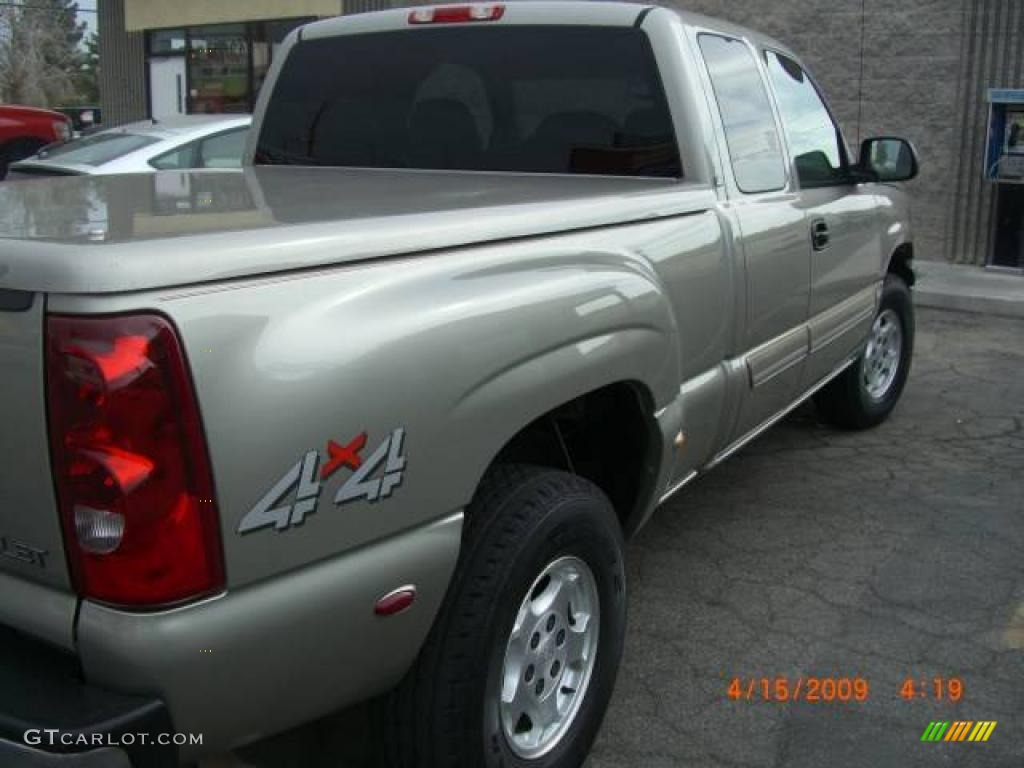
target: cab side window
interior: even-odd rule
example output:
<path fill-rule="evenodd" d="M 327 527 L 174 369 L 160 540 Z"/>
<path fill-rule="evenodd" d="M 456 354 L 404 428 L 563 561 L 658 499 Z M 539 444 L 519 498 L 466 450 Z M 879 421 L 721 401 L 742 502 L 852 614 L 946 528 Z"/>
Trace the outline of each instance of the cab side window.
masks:
<path fill-rule="evenodd" d="M 801 187 L 808 188 L 841 185 L 846 183 L 847 173 L 845 158 L 839 131 L 814 84 L 797 62 L 769 50 L 766 54 L 769 75 L 777 96 L 779 108 L 796 167 Z"/>
<path fill-rule="evenodd" d="M 776 124 L 768 95 L 754 56 L 749 47 L 741 41 L 716 35 L 702 34 L 699 38 L 700 47 L 707 66 L 724 128 L 735 179 L 740 190 L 746 193 L 756 193 L 782 190 L 786 184 L 786 168 Z"/>

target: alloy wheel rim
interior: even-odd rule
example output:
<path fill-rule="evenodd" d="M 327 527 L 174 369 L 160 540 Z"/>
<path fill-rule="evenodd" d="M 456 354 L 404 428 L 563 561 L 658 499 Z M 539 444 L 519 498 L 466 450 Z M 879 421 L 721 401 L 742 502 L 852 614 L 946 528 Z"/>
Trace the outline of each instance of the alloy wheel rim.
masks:
<path fill-rule="evenodd" d="M 514 753 L 522 759 L 535 759 L 551 751 L 562 740 L 577 716 L 595 667 L 600 625 L 600 602 L 596 581 L 589 566 L 579 558 L 568 556 L 556 559 L 546 566 L 530 588 L 520 607 L 507 642 L 500 681 L 500 717 L 507 742 Z"/>
<path fill-rule="evenodd" d="M 902 328 L 897 315 L 893 310 L 887 309 L 876 316 L 862 361 L 861 373 L 863 386 L 869 397 L 877 401 L 883 399 L 889 392 L 896 378 L 900 363 L 903 341 Z"/>

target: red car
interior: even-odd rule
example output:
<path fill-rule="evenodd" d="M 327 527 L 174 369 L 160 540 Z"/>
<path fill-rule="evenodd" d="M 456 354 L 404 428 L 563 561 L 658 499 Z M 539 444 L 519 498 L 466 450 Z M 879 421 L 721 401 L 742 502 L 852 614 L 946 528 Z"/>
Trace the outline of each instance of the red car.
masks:
<path fill-rule="evenodd" d="M 48 144 L 69 139 L 72 133 L 71 120 L 66 116 L 54 111 L 33 107 L 10 105 L 0 105 L 0 179 L 5 178 L 9 164 L 34 154 L 42 147 Z"/>

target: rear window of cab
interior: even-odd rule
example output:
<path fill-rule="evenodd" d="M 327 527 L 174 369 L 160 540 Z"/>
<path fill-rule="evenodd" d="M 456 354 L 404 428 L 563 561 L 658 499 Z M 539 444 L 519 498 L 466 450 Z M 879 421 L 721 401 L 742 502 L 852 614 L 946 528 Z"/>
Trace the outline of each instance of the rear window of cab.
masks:
<path fill-rule="evenodd" d="M 297 43 L 286 59 L 268 103 L 256 149 L 255 163 L 363 167 L 680 177 L 682 172 L 673 125 L 651 46 L 645 32 L 633 27 L 519 26 L 425 28 L 308 40 Z"/>

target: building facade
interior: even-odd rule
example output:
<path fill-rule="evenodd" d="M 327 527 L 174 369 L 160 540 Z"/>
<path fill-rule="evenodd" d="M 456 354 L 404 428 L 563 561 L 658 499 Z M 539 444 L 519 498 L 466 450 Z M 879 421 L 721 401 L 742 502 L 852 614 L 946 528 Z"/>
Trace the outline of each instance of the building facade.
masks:
<path fill-rule="evenodd" d="M 799 53 L 822 84 L 852 149 L 868 136 L 896 134 L 913 140 L 922 158 L 922 174 L 908 186 L 913 196 L 918 258 L 1020 269 L 1024 266 L 1024 184 L 986 181 L 986 140 L 989 129 L 988 89 L 1024 89 L 1024 2 L 1016 0 L 779 0 L 769 4 L 742 0 L 660 0 L 664 4 L 736 21 L 778 38 Z M 405 3 L 382 0 L 188 0 L 99 0 L 102 68 L 102 106 L 108 123 L 176 112 L 243 111 L 250 109 L 280 39 L 295 25 L 314 18 L 375 10 Z"/>

